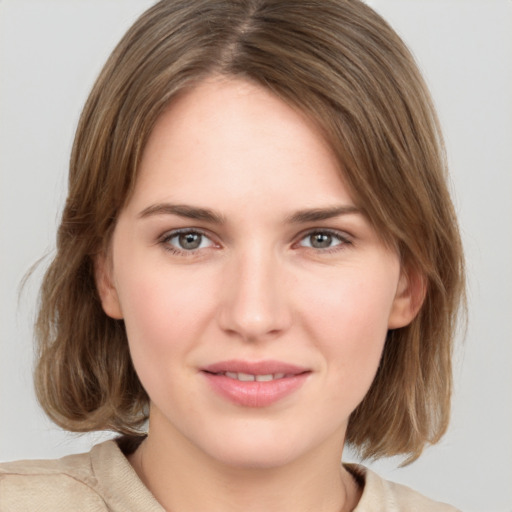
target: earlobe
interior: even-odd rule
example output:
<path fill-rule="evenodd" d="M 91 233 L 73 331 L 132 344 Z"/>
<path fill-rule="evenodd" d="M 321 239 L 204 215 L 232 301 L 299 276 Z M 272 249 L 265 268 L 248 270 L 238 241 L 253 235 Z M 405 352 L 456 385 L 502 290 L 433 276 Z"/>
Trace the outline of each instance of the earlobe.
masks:
<path fill-rule="evenodd" d="M 94 266 L 95 268 L 95 282 L 104 312 L 110 317 L 114 319 L 122 319 L 123 317 L 121 307 L 116 289 L 112 279 L 112 265 L 109 256 L 103 253 L 96 257 Z"/>
<path fill-rule="evenodd" d="M 402 269 L 388 322 L 388 329 L 395 329 L 403 327 L 411 323 L 418 313 L 422 306 L 426 295 L 427 288 L 426 279 L 424 275 L 418 271 L 409 269 L 409 270 Z"/>

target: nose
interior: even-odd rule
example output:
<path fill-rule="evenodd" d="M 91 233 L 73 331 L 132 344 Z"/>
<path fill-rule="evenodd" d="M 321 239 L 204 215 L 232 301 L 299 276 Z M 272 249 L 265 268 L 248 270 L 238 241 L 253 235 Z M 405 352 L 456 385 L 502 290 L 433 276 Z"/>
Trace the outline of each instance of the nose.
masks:
<path fill-rule="evenodd" d="M 223 288 L 223 298 L 219 315 L 220 326 L 224 331 L 236 336 L 245 341 L 257 341 L 277 337 L 289 328 L 291 324 L 291 313 L 286 284 L 283 278 L 283 270 L 278 258 L 269 251 L 253 249 L 234 257 L 226 270 Z"/>

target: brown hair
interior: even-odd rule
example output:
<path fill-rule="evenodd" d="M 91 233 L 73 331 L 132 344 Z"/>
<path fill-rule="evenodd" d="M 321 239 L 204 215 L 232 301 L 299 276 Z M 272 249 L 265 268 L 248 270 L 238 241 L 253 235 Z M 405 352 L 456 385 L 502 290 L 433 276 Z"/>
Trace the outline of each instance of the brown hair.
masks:
<path fill-rule="evenodd" d="M 157 118 L 177 94 L 212 74 L 239 77 L 264 86 L 314 120 L 338 156 L 356 202 L 384 239 L 398 247 L 404 266 L 422 276 L 426 284 L 426 297 L 418 314 L 409 326 L 389 332 L 379 370 L 368 394 L 350 418 L 347 439 L 365 458 L 405 454 L 412 460 L 420 454 L 425 444 L 437 442 L 448 426 L 451 390 L 451 359 L 456 317 L 464 290 L 463 256 L 456 219 L 446 184 L 446 168 L 442 139 L 429 93 L 406 46 L 384 20 L 360 0 L 163 0 L 145 12 L 126 34 L 108 60 L 89 97 L 80 120 L 71 157 L 68 196 L 57 238 L 57 253 L 43 280 L 39 317 L 36 326 L 39 354 L 35 377 L 39 401 L 53 421 L 72 431 L 111 429 L 123 433 L 136 433 L 147 417 L 148 398 L 132 366 L 123 322 L 108 317 L 102 309 L 94 279 L 94 261 L 107 245 L 119 213 L 133 189 L 142 152 Z"/>

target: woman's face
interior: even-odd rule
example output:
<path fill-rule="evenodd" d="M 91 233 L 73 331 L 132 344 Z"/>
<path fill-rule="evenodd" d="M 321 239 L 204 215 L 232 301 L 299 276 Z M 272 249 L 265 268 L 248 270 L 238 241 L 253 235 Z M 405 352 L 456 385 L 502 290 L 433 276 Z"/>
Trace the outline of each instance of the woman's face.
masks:
<path fill-rule="evenodd" d="M 349 416 L 364 397 L 376 373 L 388 328 L 404 326 L 412 317 L 407 281 L 402 275 L 397 253 L 385 246 L 366 218 L 358 210 L 340 176 L 343 171 L 316 128 L 301 115 L 260 86 L 233 79 L 211 78 L 176 100 L 159 119 L 145 149 L 134 194 L 118 218 L 108 257 L 99 265 L 98 284 L 105 312 L 115 318 L 124 318 L 132 359 L 140 379 L 151 400 L 150 432 L 186 445 L 213 459 L 236 466 L 269 467 L 287 463 L 320 450 L 341 450 Z"/>

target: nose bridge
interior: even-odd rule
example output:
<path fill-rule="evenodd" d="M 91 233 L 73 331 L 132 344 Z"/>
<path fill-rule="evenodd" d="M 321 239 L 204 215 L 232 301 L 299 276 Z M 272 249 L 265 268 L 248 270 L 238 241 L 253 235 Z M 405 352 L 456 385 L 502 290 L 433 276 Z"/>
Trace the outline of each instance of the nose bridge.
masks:
<path fill-rule="evenodd" d="M 288 325 L 290 316 L 286 299 L 286 291 L 283 286 L 282 277 L 283 272 L 282 265 L 276 253 L 270 248 L 260 243 L 253 243 L 233 256 L 230 262 L 226 284 L 222 315 L 223 328 L 231 332 L 235 332 L 243 338 L 249 340 L 254 340 L 283 331 Z"/>

